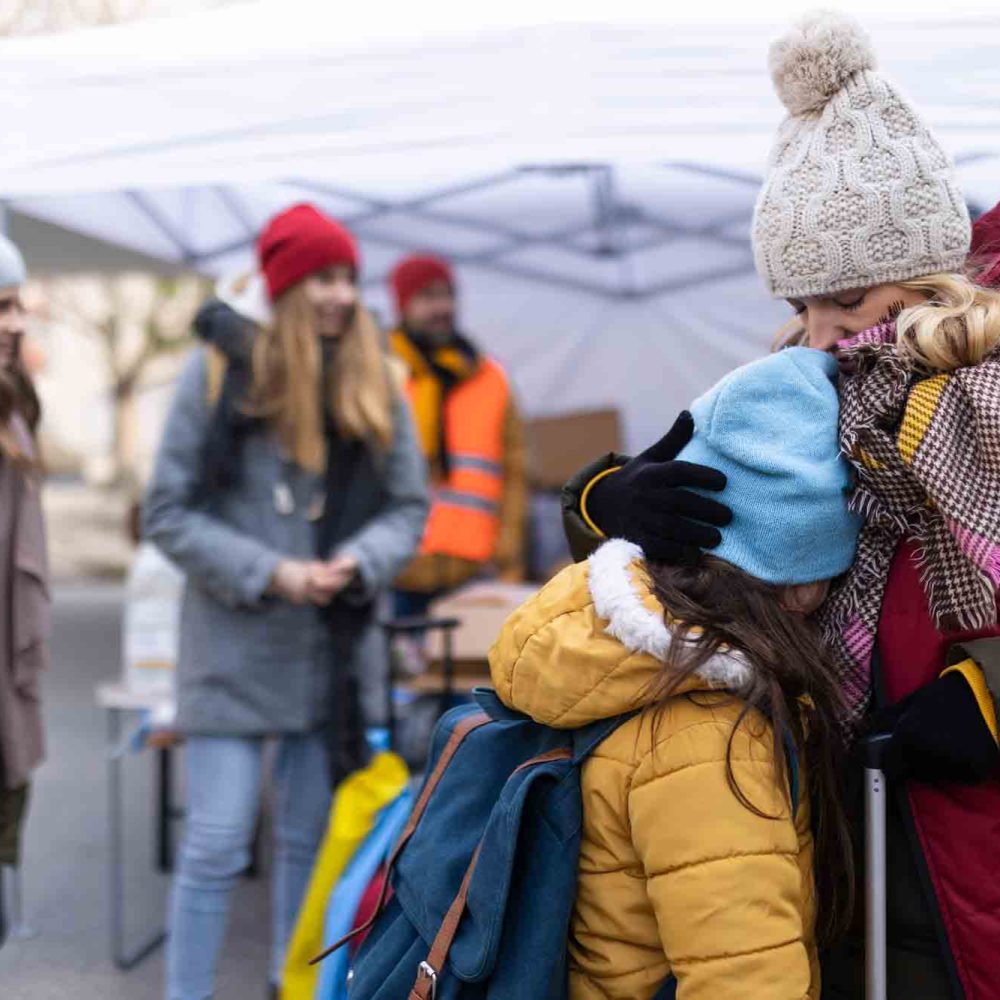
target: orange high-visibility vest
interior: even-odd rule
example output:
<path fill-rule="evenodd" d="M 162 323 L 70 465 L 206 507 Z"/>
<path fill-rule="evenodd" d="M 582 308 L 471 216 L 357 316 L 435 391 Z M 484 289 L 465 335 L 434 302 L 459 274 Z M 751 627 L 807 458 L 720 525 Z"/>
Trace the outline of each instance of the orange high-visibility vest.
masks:
<path fill-rule="evenodd" d="M 447 555 L 478 562 L 489 562 L 494 556 L 500 533 L 499 507 L 503 488 L 503 443 L 505 419 L 510 399 L 510 389 L 504 370 L 491 359 L 483 359 L 475 373 L 448 392 L 444 406 L 445 437 L 450 471 L 446 479 L 436 485 L 432 494 L 432 505 L 420 553 Z M 407 383 L 412 401 L 413 379 Z"/>

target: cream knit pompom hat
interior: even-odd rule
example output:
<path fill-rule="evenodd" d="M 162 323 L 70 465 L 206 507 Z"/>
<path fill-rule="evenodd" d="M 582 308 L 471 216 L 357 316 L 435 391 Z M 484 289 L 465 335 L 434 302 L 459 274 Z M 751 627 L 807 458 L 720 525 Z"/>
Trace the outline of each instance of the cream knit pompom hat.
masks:
<path fill-rule="evenodd" d="M 905 98 L 876 69 L 876 59 L 867 35 L 854 20 L 835 12 L 819 11 L 809 14 L 771 46 L 769 64 L 774 85 L 789 114 L 780 127 L 754 213 L 753 244 L 757 269 L 774 296 L 800 298 L 962 269 L 970 245 L 970 220 L 950 159 Z"/>

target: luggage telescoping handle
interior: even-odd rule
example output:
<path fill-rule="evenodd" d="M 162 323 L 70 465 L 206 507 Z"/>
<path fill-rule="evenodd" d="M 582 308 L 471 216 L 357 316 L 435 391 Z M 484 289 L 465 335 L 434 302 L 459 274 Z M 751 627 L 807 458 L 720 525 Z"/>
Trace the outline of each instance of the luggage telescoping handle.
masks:
<path fill-rule="evenodd" d="M 398 635 L 421 635 L 428 631 L 442 630 L 443 638 L 443 688 L 441 696 L 441 715 L 450 708 L 454 685 L 455 662 L 454 653 L 454 632 L 462 624 L 460 619 L 452 617 L 406 616 L 381 622 L 388 643 L 391 645 L 393 638 Z M 388 672 L 386 690 L 387 706 L 387 721 L 391 747 L 395 742 L 396 728 L 394 692 L 395 677 L 392 665 L 393 661 L 391 647 L 388 651 Z"/>
<path fill-rule="evenodd" d="M 891 734 L 878 734 L 864 739 L 863 750 L 865 784 L 866 958 L 866 1000 L 887 1000 L 886 865 L 886 781 L 882 766 L 885 751 L 892 738 Z"/>

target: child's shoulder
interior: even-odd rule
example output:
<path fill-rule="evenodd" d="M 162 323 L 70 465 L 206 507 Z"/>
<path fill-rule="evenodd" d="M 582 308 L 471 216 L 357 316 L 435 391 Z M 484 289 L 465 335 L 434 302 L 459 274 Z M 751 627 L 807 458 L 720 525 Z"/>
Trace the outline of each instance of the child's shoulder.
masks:
<path fill-rule="evenodd" d="M 770 763 L 773 758 L 772 732 L 769 724 L 760 713 L 752 709 L 744 714 L 745 703 L 725 691 L 697 691 L 667 699 L 662 705 L 648 708 L 618 728 L 596 751 L 597 755 L 632 765 L 633 771 L 632 784 L 653 780 L 673 773 L 714 763 L 724 766 L 731 750 L 731 760 Z"/>

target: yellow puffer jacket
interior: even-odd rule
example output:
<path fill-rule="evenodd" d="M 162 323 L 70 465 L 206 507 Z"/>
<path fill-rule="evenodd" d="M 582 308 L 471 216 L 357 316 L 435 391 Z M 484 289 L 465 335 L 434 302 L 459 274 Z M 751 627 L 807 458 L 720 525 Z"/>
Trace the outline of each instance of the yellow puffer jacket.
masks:
<path fill-rule="evenodd" d="M 636 716 L 609 736 L 587 761 L 582 772 L 584 819 L 578 890 L 569 940 L 572 1000 L 649 1000 L 671 973 L 678 979 L 678 1000 L 799 1000 L 819 996 L 819 973 L 814 937 L 813 849 L 806 796 L 800 798 L 794 821 L 775 778 L 770 729 L 757 713 L 732 734 L 741 704 L 718 689 L 739 683 L 750 667 L 739 655 L 719 654 L 668 701 L 657 721 L 652 710 Z M 493 682 L 503 703 L 549 726 L 572 728 L 641 707 L 672 638 L 643 572 L 639 550 L 623 541 L 605 543 L 589 560 L 562 572 L 508 621 L 490 655 Z M 731 737 L 733 776 L 751 802 L 774 819 L 758 816 L 739 802 L 727 782 L 726 753 Z"/>

